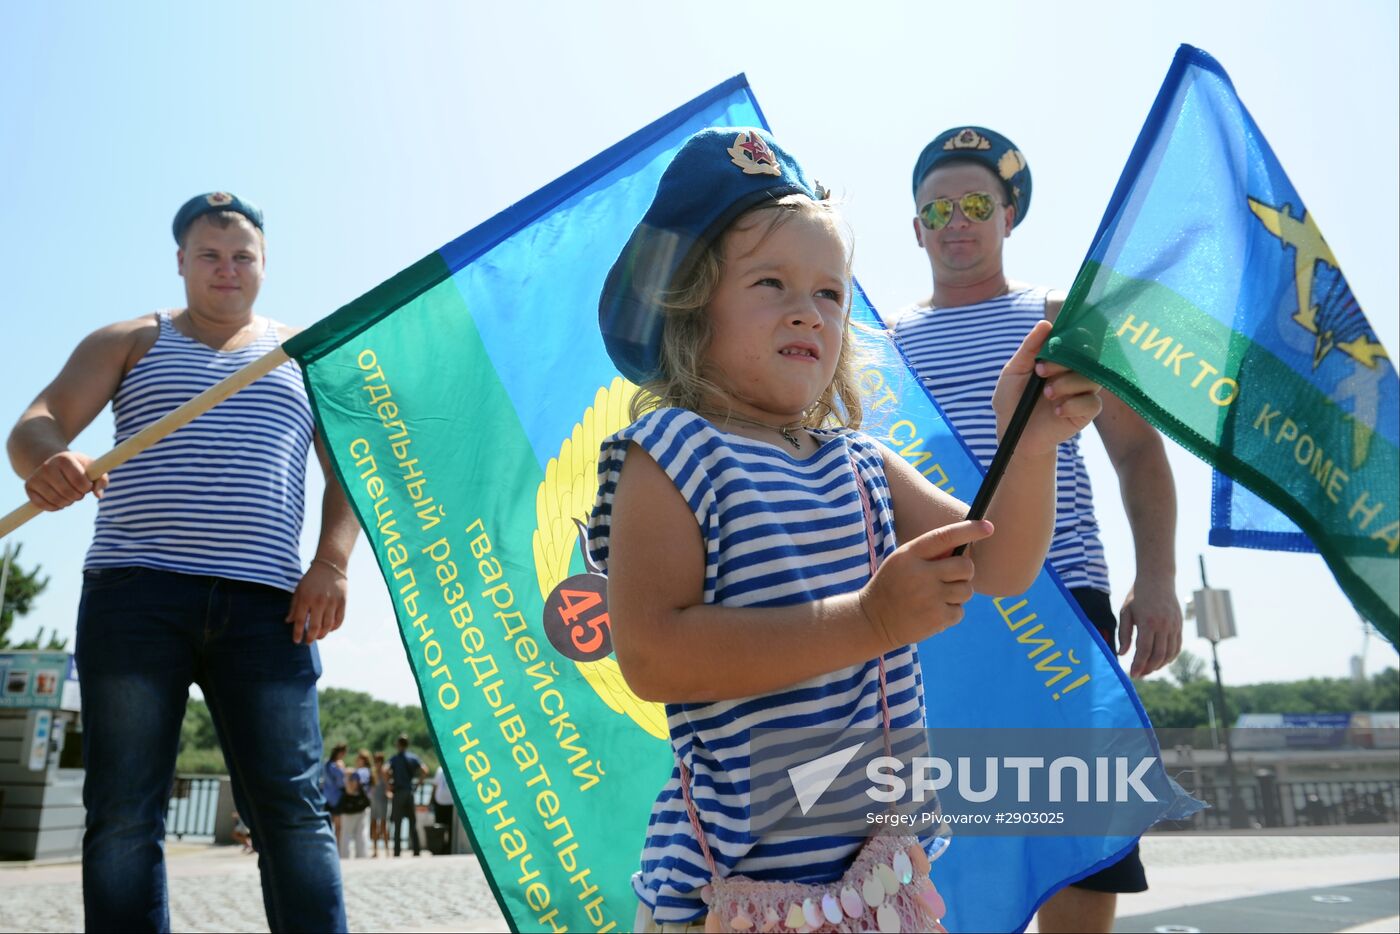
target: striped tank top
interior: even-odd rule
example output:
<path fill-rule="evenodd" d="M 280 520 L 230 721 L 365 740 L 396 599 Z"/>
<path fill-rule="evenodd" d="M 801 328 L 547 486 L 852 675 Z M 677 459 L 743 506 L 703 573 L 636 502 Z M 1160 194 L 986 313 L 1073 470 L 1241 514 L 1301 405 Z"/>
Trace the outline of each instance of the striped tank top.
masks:
<path fill-rule="evenodd" d="M 299 547 L 303 517 L 306 461 L 315 426 L 298 366 L 289 361 L 110 472 L 110 484 L 99 504 L 94 537 L 84 569 L 132 565 L 184 573 L 237 579 L 294 591 L 302 574 Z M 168 311 L 160 311 L 158 340 L 123 379 L 112 401 L 116 443 L 121 443 L 211 386 L 279 346 L 275 321 L 254 343 L 230 352 L 217 351 L 177 331 Z"/>
<path fill-rule="evenodd" d="M 985 470 L 997 448 L 996 419 L 991 399 L 1002 368 L 1037 321 L 1043 320 L 1049 288 L 1031 288 L 968 306 L 932 309 L 919 304 L 903 311 L 894 328 L 894 336 L 920 379 L 939 404 Z M 1090 480 L 1075 436 L 1059 445 L 1057 461 L 1057 503 L 1055 528 L 1047 560 L 1068 588 L 1090 587 L 1107 593 L 1110 589 L 1107 568 L 1094 510 Z"/>
<path fill-rule="evenodd" d="M 671 408 L 652 412 L 602 443 L 598 494 L 589 524 L 589 551 L 606 569 L 613 493 L 631 442 L 648 453 L 667 474 L 690 507 L 705 543 L 704 603 L 738 607 L 770 607 L 799 604 L 860 589 L 870 578 L 866 523 L 852 467 L 853 457 L 871 500 L 876 553 L 883 557 L 896 548 L 891 497 L 879 448 L 865 435 L 847 430 L 814 432 L 820 450 L 799 461 L 780 448 L 721 431 L 691 411 Z M 878 663 L 873 660 L 822 675 L 770 694 L 716 702 L 666 704 L 671 748 L 691 773 L 694 803 L 721 876 L 739 873 L 763 880 L 825 882 L 840 878 L 862 843 L 849 837 L 754 838 L 749 831 L 749 730 L 765 728 L 878 729 L 880 718 Z M 654 802 L 634 888 L 659 923 L 690 921 L 706 912 L 698 891 L 711 878 L 682 798 L 677 767 Z M 922 726 L 924 715 L 922 676 L 913 645 L 885 655 L 892 727 Z M 683 665 L 684 647 L 679 646 L 675 662 Z"/>

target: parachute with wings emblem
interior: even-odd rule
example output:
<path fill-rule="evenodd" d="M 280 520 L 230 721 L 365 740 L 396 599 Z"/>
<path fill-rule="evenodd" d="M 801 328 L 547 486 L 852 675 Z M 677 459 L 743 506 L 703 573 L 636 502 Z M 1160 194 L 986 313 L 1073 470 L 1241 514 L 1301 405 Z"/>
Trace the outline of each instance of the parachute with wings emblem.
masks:
<path fill-rule="evenodd" d="M 587 553 L 584 520 L 591 509 L 597 487 L 597 460 L 602 440 L 629 424 L 628 407 L 636 388 L 618 376 L 609 386 L 600 388 L 593 403 L 562 444 L 558 456 L 549 461 L 537 494 L 537 528 L 533 537 L 533 551 L 540 592 L 545 602 L 542 625 L 551 645 L 574 662 L 592 688 L 611 709 L 634 720 L 645 732 L 662 739 L 667 737 L 666 718 L 663 705 L 639 699 L 628 686 L 613 655 L 606 599 L 606 578 L 595 569 Z M 588 572 L 572 576 L 568 573 L 576 549 L 581 552 Z"/>

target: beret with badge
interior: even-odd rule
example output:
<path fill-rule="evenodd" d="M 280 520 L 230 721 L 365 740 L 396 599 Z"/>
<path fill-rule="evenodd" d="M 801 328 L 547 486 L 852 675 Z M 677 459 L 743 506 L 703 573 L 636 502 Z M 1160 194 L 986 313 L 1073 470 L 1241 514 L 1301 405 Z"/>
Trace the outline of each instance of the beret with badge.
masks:
<path fill-rule="evenodd" d="M 220 191 L 198 195 L 185 202 L 177 212 L 172 223 L 172 232 L 177 243 L 181 243 L 183 237 L 189 226 L 200 217 L 210 213 L 225 211 L 230 211 L 240 214 L 246 218 L 259 230 L 263 230 L 263 216 L 261 210 L 253 204 L 227 192 Z"/>
<path fill-rule="evenodd" d="M 599 323 L 607 352 L 621 373 L 637 385 L 658 376 L 665 316 L 660 299 L 734 220 L 748 210 L 793 194 L 802 194 L 819 201 L 826 193 L 808 179 L 800 165 L 762 129 L 729 127 L 700 130 L 682 145 L 663 174 L 651 204 L 608 273 L 599 301 Z"/>
<path fill-rule="evenodd" d="M 1029 209 L 1032 188 L 1030 171 L 1023 155 L 1011 140 L 987 128 L 973 126 L 952 128 L 936 136 L 921 152 L 914 169 L 912 186 L 915 197 L 921 184 L 930 172 L 942 164 L 955 161 L 979 163 L 996 175 L 1003 185 L 1010 204 L 1016 208 L 1013 228 L 1022 221 Z"/>

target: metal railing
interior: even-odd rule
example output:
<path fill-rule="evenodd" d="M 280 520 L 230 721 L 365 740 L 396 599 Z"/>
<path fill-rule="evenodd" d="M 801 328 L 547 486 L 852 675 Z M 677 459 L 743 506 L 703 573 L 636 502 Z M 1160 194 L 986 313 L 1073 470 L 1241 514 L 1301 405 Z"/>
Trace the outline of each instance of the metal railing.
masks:
<path fill-rule="evenodd" d="M 227 778 L 216 776 L 177 775 L 172 783 L 166 811 L 166 834 L 180 840 L 186 837 L 212 838 L 215 834 L 221 785 Z M 414 789 L 415 805 L 427 808 L 432 803 L 433 783 L 425 780 Z"/>
<path fill-rule="evenodd" d="M 1238 792 L 1247 829 L 1331 826 L 1341 827 L 1395 823 L 1400 815 L 1400 781 L 1275 781 L 1271 775 L 1240 778 Z M 1231 828 L 1229 790 L 1227 783 L 1205 780 L 1187 790 L 1211 805 L 1188 820 L 1161 825 L 1162 830 L 1214 830 Z"/>
<path fill-rule="evenodd" d="M 166 815 L 166 834 L 181 839 L 188 836 L 213 838 L 215 831 L 221 782 L 227 780 L 216 776 L 177 776 L 172 784 Z"/>
<path fill-rule="evenodd" d="M 1264 817 L 1269 817 L 1271 811 L 1281 823 L 1264 826 L 1300 826 L 1353 825 L 1397 822 L 1397 800 L 1400 796 L 1400 782 L 1370 781 L 1346 782 L 1336 781 L 1302 782 L 1276 782 L 1274 799 L 1264 796 Z"/>

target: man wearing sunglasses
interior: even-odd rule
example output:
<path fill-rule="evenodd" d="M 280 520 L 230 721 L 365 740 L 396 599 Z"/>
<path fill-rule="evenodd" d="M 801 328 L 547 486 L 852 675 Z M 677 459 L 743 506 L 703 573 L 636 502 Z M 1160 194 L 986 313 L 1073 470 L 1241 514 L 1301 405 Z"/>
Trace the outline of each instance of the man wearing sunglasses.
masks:
<path fill-rule="evenodd" d="M 915 237 L 931 265 L 933 294 L 901 313 L 893 330 L 916 372 L 985 467 L 997 447 L 996 421 L 990 398 L 1001 369 L 1036 321 L 1054 319 L 1064 301 L 1064 294 L 1007 280 L 1003 264 L 1003 244 L 1029 210 L 1032 177 L 1023 154 L 1006 137 L 982 127 L 956 127 L 937 135 L 920 154 L 913 175 Z M 1057 470 L 1058 500 L 1056 526 L 1048 560 L 1110 647 L 1123 656 L 1138 642 L 1129 673 L 1138 678 L 1167 665 L 1180 651 L 1182 619 L 1174 584 L 1175 497 L 1173 480 L 1160 436 L 1125 404 L 1104 390 L 1102 411 L 1094 422 L 1116 471 L 1134 541 L 1137 574 L 1115 621 L 1089 479 L 1076 439 L 1060 444 Z M 1148 886 L 1136 846 L 1123 860 L 1056 893 L 1039 911 L 1038 924 L 1041 932 L 1112 930 L 1118 892 L 1141 892 Z"/>

